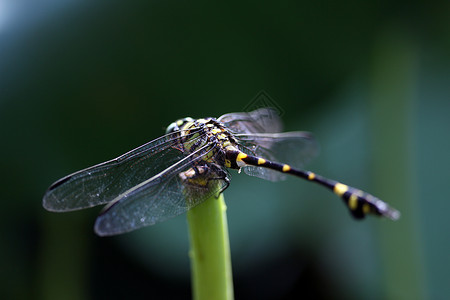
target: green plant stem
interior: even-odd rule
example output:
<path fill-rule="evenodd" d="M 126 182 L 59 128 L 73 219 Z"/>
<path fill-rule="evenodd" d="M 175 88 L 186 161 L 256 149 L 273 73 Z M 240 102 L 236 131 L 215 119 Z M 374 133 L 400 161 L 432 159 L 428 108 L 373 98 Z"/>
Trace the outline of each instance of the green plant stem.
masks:
<path fill-rule="evenodd" d="M 380 223 L 382 260 L 384 268 L 383 280 L 385 285 L 383 298 L 392 299 L 425 299 L 430 297 L 426 290 L 421 249 L 422 249 L 421 232 L 416 229 L 420 226 L 420 219 L 416 210 L 418 206 L 416 177 L 417 168 L 414 168 L 414 153 L 416 145 L 413 139 L 414 135 L 414 109 L 416 105 L 417 97 L 416 91 L 418 83 L 418 49 L 413 38 L 409 37 L 408 32 L 395 25 L 391 25 L 385 29 L 378 39 L 374 52 L 372 75 L 372 99 L 371 103 L 372 113 L 372 123 L 376 147 L 372 147 L 375 190 L 380 194 L 390 198 L 394 207 L 401 208 L 402 214 L 401 220 L 394 224 Z"/>
<path fill-rule="evenodd" d="M 217 299 L 233 299 L 233 289 L 231 263 L 229 241 L 226 214 L 226 207 L 222 193 L 218 198 L 212 197 L 196 207 L 188 211 L 187 217 L 189 225 L 190 239 L 190 253 L 193 295 L 194 300 Z"/>

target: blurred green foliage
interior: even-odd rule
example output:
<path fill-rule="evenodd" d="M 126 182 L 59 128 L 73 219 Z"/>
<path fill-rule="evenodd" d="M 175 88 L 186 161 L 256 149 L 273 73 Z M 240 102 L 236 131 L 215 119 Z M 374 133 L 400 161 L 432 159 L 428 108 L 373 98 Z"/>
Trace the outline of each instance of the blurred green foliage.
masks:
<path fill-rule="evenodd" d="M 0 213 L 0 297 L 4 299 L 57 299 L 190 298 L 187 227 L 184 216 L 116 238 L 95 237 L 91 228 L 99 209 L 57 215 L 44 211 L 40 200 L 46 188 L 55 180 L 67 174 L 114 157 L 161 135 L 166 125 L 180 117 L 215 116 L 244 109 L 262 89 L 285 111 L 286 130 L 312 130 L 322 146 L 322 153 L 308 168 L 324 175 L 364 189 L 389 202 L 404 214 L 397 223 L 372 218 L 360 223 L 351 219 L 339 199 L 316 186 L 293 179 L 278 183 L 269 183 L 237 173 L 225 195 L 227 201 L 236 298 L 266 299 L 315 298 L 340 299 L 442 299 L 449 296 L 450 244 L 448 211 L 450 204 L 445 187 L 450 165 L 448 129 L 450 125 L 450 6 L 448 1 L 423 1 L 269 2 L 107 1 L 13 1 L 0 3 L 0 105 L 2 206 Z"/>

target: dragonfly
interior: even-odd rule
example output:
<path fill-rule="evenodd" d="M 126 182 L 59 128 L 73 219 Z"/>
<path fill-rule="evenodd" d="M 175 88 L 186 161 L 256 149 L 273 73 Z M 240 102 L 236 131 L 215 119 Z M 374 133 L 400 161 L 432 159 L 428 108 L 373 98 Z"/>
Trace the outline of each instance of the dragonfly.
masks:
<path fill-rule="evenodd" d="M 229 185 L 231 177 L 229 169 L 241 170 L 248 175 L 271 181 L 283 180 L 289 175 L 301 178 L 327 188 L 340 197 L 354 218 L 361 219 L 370 214 L 396 220 L 400 217 L 400 212 L 374 196 L 358 189 L 301 168 L 318 154 L 318 145 L 311 133 L 302 131 L 290 132 L 282 132 L 282 123 L 277 111 L 271 108 L 261 108 L 250 112 L 231 113 L 215 118 L 210 117 L 195 119 L 189 117 L 178 120 L 167 127 L 166 134 L 116 158 L 79 171 L 59 179 L 48 188 L 43 198 L 43 205 L 46 210 L 57 212 L 64 212 L 82 209 L 100 205 L 105 205 L 95 222 L 94 231 L 101 236 L 121 234 L 163 221 L 186 212 L 209 198 L 220 195 Z"/>

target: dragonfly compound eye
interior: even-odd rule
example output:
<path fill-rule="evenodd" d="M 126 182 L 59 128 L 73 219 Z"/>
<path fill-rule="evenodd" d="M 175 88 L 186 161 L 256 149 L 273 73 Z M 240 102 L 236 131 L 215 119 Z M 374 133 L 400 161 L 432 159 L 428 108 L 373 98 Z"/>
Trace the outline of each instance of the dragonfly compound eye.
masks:
<path fill-rule="evenodd" d="M 180 130 L 188 123 L 194 122 L 194 119 L 190 117 L 185 117 L 187 118 L 180 119 L 172 123 L 168 126 L 166 130 L 166 134 L 178 131 Z"/>

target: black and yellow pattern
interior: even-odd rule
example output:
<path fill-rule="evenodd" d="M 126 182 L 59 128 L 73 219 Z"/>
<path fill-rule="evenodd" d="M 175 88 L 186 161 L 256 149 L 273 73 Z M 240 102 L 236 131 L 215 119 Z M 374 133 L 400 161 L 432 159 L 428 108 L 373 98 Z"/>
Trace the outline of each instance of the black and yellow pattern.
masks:
<path fill-rule="evenodd" d="M 183 118 L 169 125 L 165 135 L 139 147 L 114 159 L 71 174 L 57 181 L 51 185 L 44 196 L 43 204 L 46 209 L 53 211 L 68 211 L 90 207 L 102 204 L 107 204 L 96 221 L 95 230 L 98 235 L 115 235 L 160 222 L 189 210 L 211 196 L 220 194 L 230 185 L 229 169 L 243 170 L 246 174 L 268 180 L 275 181 L 284 179 L 286 175 L 292 175 L 322 185 L 341 197 L 353 216 L 360 219 L 370 214 L 386 217 L 395 221 L 401 214 L 379 199 L 358 189 L 299 168 L 317 152 L 312 135 L 306 132 L 290 132 L 280 133 L 281 121 L 273 109 L 263 108 L 247 113 L 233 113 L 224 115 L 218 118 Z"/>
<path fill-rule="evenodd" d="M 229 150 L 226 154 L 228 163 L 228 167 L 238 169 L 246 165 L 262 167 L 267 168 L 299 177 L 319 184 L 326 187 L 332 191 L 337 195 L 341 197 L 353 216 L 358 219 L 364 218 L 368 214 L 372 214 L 386 217 L 393 220 L 397 220 L 399 217 L 399 212 L 391 208 L 383 201 L 367 193 L 339 182 L 332 180 L 326 178 L 309 171 L 305 171 L 293 168 L 287 164 L 282 164 L 266 160 L 266 159 L 253 156 L 244 153 L 238 150 Z"/>
<path fill-rule="evenodd" d="M 261 167 L 296 176 L 311 181 L 328 188 L 341 198 L 350 211 L 353 216 L 358 219 L 362 219 L 368 214 L 383 216 L 396 221 L 400 215 L 398 211 L 391 208 L 383 201 L 369 194 L 357 189 L 336 181 L 328 179 L 312 172 L 293 168 L 289 165 L 270 161 L 260 157 L 249 155 L 237 149 L 238 142 L 228 130 L 213 118 L 199 119 L 195 121 L 191 120 L 178 122 L 174 128 L 178 128 L 183 135 L 189 134 L 192 130 L 196 130 L 200 124 L 204 125 L 210 137 L 215 139 L 214 144 L 221 145 L 220 149 L 215 152 L 211 152 L 202 159 L 208 162 L 212 162 L 217 155 L 217 151 L 222 151 L 225 159 L 218 162 L 228 168 L 237 169 L 247 166 Z M 184 140 L 185 148 L 190 151 L 195 150 L 207 143 L 206 140 L 195 143 L 191 143 L 191 138 Z"/>

